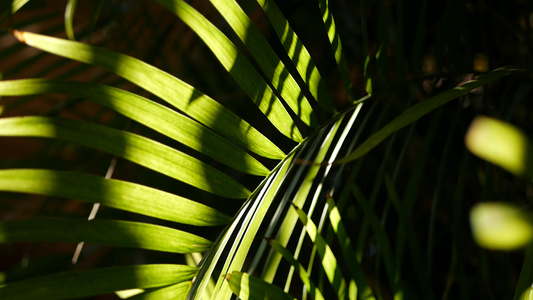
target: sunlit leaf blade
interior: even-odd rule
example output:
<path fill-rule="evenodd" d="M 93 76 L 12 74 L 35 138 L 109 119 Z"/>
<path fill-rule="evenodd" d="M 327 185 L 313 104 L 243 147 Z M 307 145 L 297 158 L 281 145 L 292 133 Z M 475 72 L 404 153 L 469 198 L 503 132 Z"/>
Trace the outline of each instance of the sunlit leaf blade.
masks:
<path fill-rule="evenodd" d="M 91 123 L 64 119 L 37 117 L 17 117 L 0 119 L 0 136 L 26 136 L 52 138 L 57 138 L 79 143 L 86 146 L 96 148 L 126 159 L 211 193 L 230 198 L 247 198 L 250 192 L 238 182 L 222 172 L 192 157 L 152 140 L 130 133 Z"/>
<path fill-rule="evenodd" d="M 499 166 L 516 175 L 526 176 L 528 179 L 533 180 L 533 146 L 524 133 L 514 126 L 492 118 L 480 116 L 474 119 L 468 131 L 465 139 L 466 145 L 470 151 L 479 157 Z"/>
<path fill-rule="evenodd" d="M 14 96 L 33 95 L 45 93 L 63 93 L 73 96 L 83 97 L 98 103 L 116 111 L 169 137 L 189 147 L 207 155 L 241 172 L 265 176 L 270 171 L 244 150 L 197 122 L 170 109 L 135 94 L 109 86 L 80 82 L 44 79 L 31 79 L 25 80 L 0 81 L 0 96 Z"/>
<path fill-rule="evenodd" d="M 372 80 L 369 74 L 369 67 L 371 58 L 370 56 L 368 36 L 368 29 L 365 0 L 360 1 L 361 20 L 362 42 L 362 47 L 364 59 L 363 70 L 363 75 L 366 81 L 365 88 L 368 94 L 372 94 Z"/>
<path fill-rule="evenodd" d="M 242 272 L 235 271 L 230 274 L 225 275 L 225 279 L 229 282 L 229 286 L 233 293 L 243 300 L 261 300 L 266 299 L 293 300 L 295 298 L 285 292 L 277 286 L 266 282 L 258 278 Z"/>
<path fill-rule="evenodd" d="M 337 292 L 339 299 L 344 299 L 346 292 L 346 283 L 338 265 L 338 261 L 330 247 L 318 231 L 316 226 L 303 210 L 293 205 L 294 210 L 295 209 L 299 219 L 306 229 L 308 235 L 315 245 L 321 259 L 322 266 L 327 277 L 334 290 Z"/>
<path fill-rule="evenodd" d="M 342 50 L 342 46 L 339 35 L 336 30 L 336 27 L 334 19 L 329 9 L 328 0 L 320 0 L 318 1 L 321 12 L 324 24 L 325 25 L 329 41 L 333 49 L 334 53 L 335 59 L 339 68 L 340 74 L 348 96 L 348 98 L 352 103 L 354 100 L 353 90 L 347 63 Z"/>
<path fill-rule="evenodd" d="M 505 203 L 480 203 L 473 207 L 470 213 L 470 221 L 474 238 L 479 245 L 487 248 L 501 250 L 513 250 L 525 246 L 533 240 L 533 216 L 527 215 L 518 208 L 512 205 Z"/>
<path fill-rule="evenodd" d="M 20 31 L 14 31 L 15 36 L 24 43 L 42 50 L 58 55 L 83 62 L 103 67 L 132 82 L 161 98 L 178 109 L 239 145 L 260 155 L 266 157 L 279 159 L 285 155 L 279 148 L 262 134 L 225 107 L 179 79 L 161 70 L 134 58 L 105 49 L 91 46 L 76 42 Z"/>
<path fill-rule="evenodd" d="M 191 280 L 196 271 L 196 268 L 182 265 L 158 264 L 152 265 L 141 265 L 118 267 L 112 267 L 79 271 L 66 272 L 29 279 L 7 284 L 0 288 L 0 299 L 8 300 L 61 299 L 71 299 L 115 292 L 116 291 L 134 288 L 154 288 Z"/>
<path fill-rule="evenodd" d="M 157 225 L 127 221 L 95 219 L 90 221 L 77 219 L 56 218 L 52 219 L 44 218 L 33 218 L 28 220 L 23 220 L 0 223 L 0 243 L 27 241 L 46 242 L 70 242 L 77 243 L 82 241 L 90 243 L 113 246 L 139 248 L 166 252 L 183 253 L 201 252 L 209 249 L 211 245 L 210 240 L 182 231 Z"/>
<path fill-rule="evenodd" d="M 231 247 L 223 262 L 222 273 L 229 273 L 236 270 L 242 270 L 247 256 L 251 255 L 250 248 L 253 242 L 258 238 L 257 233 L 265 218 L 265 216 L 274 200 L 280 187 L 283 183 L 286 175 L 291 166 L 294 155 L 290 154 L 281 164 L 279 169 L 274 172 L 266 179 L 266 183 L 255 191 L 255 196 L 251 197 L 234 219 L 229 229 L 225 232 L 223 237 L 219 244 L 215 247 L 217 253 L 212 253 L 206 260 L 210 263 L 209 268 L 213 268 L 220 257 L 222 250 Z M 227 283 L 223 278 L 219 278 L 216 284 L 213 294 L 215 298 L 221 299 L 225 299 L 231 295 L 231 291 Z M 203 278 L 201 283 L 205 286 L 208 278 Z M 202 295 L 196 295 L 198 300 Z"/>
<path fill-rule="evenodd" d="M 488 84 L 497 79 L 510 74 L 518 72 L 523 72 L 523 70 L 511 67 L 502 67 L 491 72 L 480 76 L 478 79 L 470 81 L 462 85 L 446 91 L 430 98 L 409 108 L 377 132 L 372 135 L 354 150 L 354 151 L 344 158 L 337 161 L 337 163 L 345 163 L 353 161 L 366 154 L 393 133 L 414 122 L 427 114 L 436 108 L 452 100 L 465 95 L 471 91 Z"/>
<path fill-rule="evenodd" d="M 303 139 L 301 134 L 283 105 L 261 76 L 244 55 L 222 32 L 197 11 L 182 0 L 158 0 L 158 2 L 174 13 L 198 34 L 198 35 L 212 51 L 220 62 L 233 77 L 235 80 L 277 129 L 286 136 L 296 141 L 300 141 Z"/>
<path fill-rule="evenodd" d="M 529 287 L 528 289 L 523 292 L 519 299 L 520 300 L 529 300 L 533 299 L 533 287 Z"/>
<path fill-rule="evenodd" d="M 310 294 L 312 298 L 317 300 L 324 299 L 322 294 L 311 279 L 309 275 L 305 269 L 293 256 L 289 251 L 278 242 L 273 239 L 268 239 L 268 243 L 277 251 L 292 265 L 302 281 L 306 288 L 308 293 Z"/>
<path fill-rule="evenodd" d="M 291 200 L 294 205 L 301 207 L 305 205 L 309 195 L 313 192 L 314 182 L 321 168 L 320 164 L 327 160 L 327 155 L 331 149 L 334 137 L 339 129 L 340 121 L 344 118 L 344 114 L 331 128 L 325 128 L 319 135 L 320 139 L 316 139 L 317 144 L 313 144 L 310 151 L 314 152 L 319 147 L 318 153 L 314 158 L 314 162 L 308 170 L 304 170 L 304 165 L 301 165 L 303 173 L 299 174 L 297 177 L 304 176 L 303 182 L 298 185 L 296 195 Z M 294 210 L 288 210 L 284 217 L 280 228 L 276 235 L 275 239 L 286 248 L 289 241 L 294 233 L 295 227 L 298 221 L 298 216 Z M 278 269 L 279 264 L 282 258 L 280 254 L 276 252 L 272 252 L 269 256 L 262 271 L 261 277 L 267 281 L 272 281 Z M 309 157 L 305 160 L 310 160 L 313 158 Z"/>
<path fill-rule="evenodd" d="M 261 5 L 274 28 L 287 53 L 295 66 L 301 78 L 303 79 L 313 96 L 327 112 L 334 113 L 335 109 L 320 74 L 313 62 L 308 51 L 290 26 L 284 15 L 273 0 L 258 0 L 257 2 Z"/>
<path fill-rule="evenodd" d="M 235 0 L 212 0 L 211 2 L 230 25 L 239 37 L 260 67 L 267 78 L 274 88 L 286 102 L 292 110 L 303 122 L 312 127 L 317 126 L 317 121 L 312 108 L 309 102 L 296 82 L 283 63 L 278 57 L 269 44 L 256 27 L 240 7 Z"/>
<path fill-rule="evenodd" d="M 348 235 L 345 227 L 343 224 L 339 210 L 332 198 L 327 198 L 329 217 L 331 224 L 342 250 L 343 256 L 346 261 L 346 265 L 357 285 L 358 294 L 360 299 L 376 299 L 367 281 L 356 255 L 355 249 L 353 248 L 351 240 Z"/>
<path fill-rule="evenodd" d="M 133 183 L 113 179 L 109 179 L 89 174 L 60 171 L 29 169 L 13 169 L 11 170 L 0 170 L 0 190 L 5 191 L 37 194 L 70 198 L 91 203 L 100 203 L 106 206 L 174 222 L 199 226 L 213 226 L 225 224 L 229 221 L 230 217 L 207 206 L 163 191 Z"/>
<path fill-rule="evenodd" d="M 148 291 L 127 299 L 134 300 L 150 300 L 173 299 L 185 299 L 192 283 L 191 281 L 186 281 L 180 283 L 169 286 L 156 289 L 152 291 Z"/>

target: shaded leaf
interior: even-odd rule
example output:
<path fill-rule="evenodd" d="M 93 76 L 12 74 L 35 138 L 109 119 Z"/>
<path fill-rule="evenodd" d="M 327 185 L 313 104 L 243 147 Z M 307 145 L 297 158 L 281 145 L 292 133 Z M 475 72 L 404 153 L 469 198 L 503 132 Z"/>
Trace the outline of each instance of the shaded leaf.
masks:
<path fill-rule="evenodd" d="M 503 67 L 483 75 L 476 79 L 432 97 L 409 108 L 377 132 L 372 135 L 354 150 L 354 151 L 344 158 L 337 161 L 337 163 L 346 163 L 353 161 L 366 154 L 393 133 L 414 122 L 427 114 L 436 108 L 452 100 L 465 95 L 475 89 L 488 84 L 497 79 L 510 74 L 523 71 L 524 70 L 511 67 Z"/>

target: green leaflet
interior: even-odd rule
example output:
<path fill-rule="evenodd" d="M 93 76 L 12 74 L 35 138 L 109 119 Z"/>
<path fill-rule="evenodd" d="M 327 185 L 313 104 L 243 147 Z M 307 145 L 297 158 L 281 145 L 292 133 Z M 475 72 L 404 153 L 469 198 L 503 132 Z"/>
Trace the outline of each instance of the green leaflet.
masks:
<path fill-rule="evenodd" d="M 313 96 L 327 112 L 333 114 L 335 111 L 331 98 L 319 73 L 311 58 L 309 53 L 289 24 L 284 15 L 273 0 L 257 0 L 267 15 L 287 53 L 295 66 L 299 74 L 306 84 Z"/>
<path fill-rule="evenodd" d="M 312 298 L 317 300 L 324 299 L 322 294 L 311 279 L 308 273 L 302 265 L 294 258 L 292 253 L 280 244 L 280 243 L 273 239 L 268 239 L 268 243 L 278 252 L 293 266 L 300 277 L 306 288 L 308 293 L 310 294 Z"/>
<path fill-rule="evenodd" d="M 432 97 L 407 109 L 401 114 L 367 139 L 345 158 L 336 161 L 336 163 L 347 163 L 355 160 L 366 154 L 393 133 L 414 122 L 436 108 L 452 100 L 465 95 L 475 89 L 488 84 L 497 79 L 510 74 L 518 72 L 523 72 L 524 70 L 511 67 L 503 67 L 483 75 L 476 79 Z"/>
<path fill-rule="evenodd" d="M 335 291 L 337 291 L 339 299 L 344 299 L 346 295 L 346 283 L 338 265 L 338 262 L 333 252 L 330 247 L 318 231 L 316 226 L 303 210 L 294 205 L 293 208 L 296 212 L 301 222 L 304 226 L 308 235 L 311 239 L 316 247 L 320 257 L 324 271 L 330 283 Z"/>
<path fill-rule="evenodd" d="M 26 169 L 15 169 L 13 170 L 0 170 L 0 190 L 5 191 L 30 193 L 69 198 L 91 203 L 100 203 L 106 206 L 174 222 L 199 226 L 213 226 L 225 224 L 229 221 L 230 217 L 207 206 L 163 191 L 133 183 L 81 173 L 48 170 Z"/>
<path fill-rule="evenodd" d="M 330 44 L 334 53 L 336 62 L 340 72 L 341 78 L 345 87 L 350 102 L 354 101 L 353 89 L 350 77 L 347 63 L 342 50 L 342 46 L 339 35 L 336 30 L 336 27 L 334 19 L 329 10 L 328 0 L 320 0 L 318 1 L 321 12 L 324 24 L 326 28 L 327 33 Z"/>
<path fill-rule="evenodd" d="M 234 218 L 230 228 L 224 233 L 223 240 L 215 247 L 220 247 L 217 251 L 216 256 L 212 255 L 207 257 L 206 263 L 209 263 L 209 273 L 213 269 L 220 257 L 222 248 L 232 246 L 229 253 L 227 253 L 222 269 L 222 273 L 229 273 L 235 270 L 242 270 L 246 258 L 250 253 L 250 248 L 253 242 L 257 237 L 257 233 L 264 219 L 264 217 L 273 202 L 286 175 L 291 166 L 292 161 L 294 157 L 292 152 L 282 163 L 277 171 L 269 176 L 266 180 L 266 184 L 257 190 L 258 194 L 250 199 L 241 210 L 238 215 Z M 231 295 L 231 291 L 229 287 L 221 277 L 216 284 L 213 294 L 218 299 L 225 299 Z M 208 277 L 203 277 L 199 290 L 204 289 L 207 284 Z M 201 299 L 201 294 L 197 294 L 197 299 Z M 238 244 L 238 247 L 233 246 Z"/>
<path fill-rule="evenodd" d="M 305 97 L 300 88 L 281 60 L 277 56 L 269 44 L 256 27 L 240 7 L 235 0 L 211 0 L 212 3 L 230 25 L 252 55 L 274 88 L 286 102 L 293 111 L 303 122 L 312 127 L 316 127 L 317 121 L 308 99 Z"/>
<path fill-rule="evenodd" d="M 169 137 L 183 144 L 223 163 L 239 171 L 250 174 L 264 176 L 270 171 L 244 150 L 209 129 L 203 125 L 181 114 L 138 95 L 112 87 L 96 84 L 70 81 L 43 79 L 29 79 L 25 80 L 0 81 L 0 96 L 14 96 L 33 95 L 45 93 L 63 93 L 74 96 L 84 97 L 116 111 Z"/>
<path fill-rule="evenodd" d="M 69 0 L 66 5 L 64 21 L 65 27 L 65 31 L 67 35 L 67 37 L 71 40 L 76 40 L 74 33 L 73 25 L 73 21 L 75 12 L 77 5 L 77 0 Z"/>
<path fill-rule="evenodd" d="M 182 0 L 158 0 L 158 2 L 174 13 L 192 29 L 196 32 L 205 43 L 212 51 L 220 62 L 276 128 L 286 136 L 300 143 L 303 138 L 301 134 L 281 102 L 273 92 L 257 71 L 247 59 L 223 33 L 197 11 Z"/>
<path fill-rule="evenodd" d="M 97 219 L 89 221 L 85 219 L 74 219 L 56 218 L 52 219 L 44 218 L 32 218 L 34 219 L 6 222 L 0 223 L 0 243 L 4 243 L 24 241 L 49 242 L 70 242 L 77 243 L 82 241 L 90 243 L 122 247 L 129 247 L 176 253 L 187 253 L 208 251 L 212 243 L 204 238 L 182 231 L 162 226 L 128 221 L 108 220 Z"/>
<path fill-rule="evenodd" d="M 169 286 L 163 287 L 152 291 L 148 291 L 127 299 L 134 300 L 149 300 L 172 299 L 185 299 L 192 283 L 191 281 L 186 281 L 180 283 Z"/>
<path fill-rule="evenodd" d="M 352 277 L 356 281 L 359 297 L 362 299 L 376 299 L 367 281 L 360 263 L 357 259 L 356 253 L 351 241 L 343 224 L 340 212 L 333 199 L 329 197 L 327 199 L 328 206 L 327 208 L 330 222 L 341 248 L 343 254 L 346 261 L 346 265 Z"/>
<path fill-rule="evenodd" d="M 116 291 L 137 288 L 150 288 L 159 287 L 186 281 L 192 279 L 196 272 L 196 268 L 183 265 L 159 264 L 151 265 L 140 265 L 117 267 L 112 267 L 79 271 L 66 272 L 29 279 L 7 284 L 0 288 L 0 299 L 6 300 L 63 299 L 71 299 L 115 292 Z"/>
<path fill-rule="evenodd" d="M 230 198 L 247 198 L 251 192 L 229 176 L 206 164 L 196 159 L 162 144 L 134 134 L 91 123 L 71 120 L 40 117 L 17 117 L 13 118 L 0 119 L 0 136 L 27 136 L 53 138 L 57 138 L 75 142 L 104 151 L 131 161 L 173 178 L 214 194 Z"/>
<path fill-rule="evenodd" d="M 105 49 L 91 46 L 76 42 L 20 31 L 14 31 L 15 36 L 24 43 L 42 50 L 58 55 L 83 62 L 106 68 L 120 76 L 134 83 L 162 99 L 213 130 L 228 138 L 237 144 L 262 156 L 275 159 L 280 159 L 285 155 L 277 146 L 258 131 L 232 112 L 196 89 L 175 77 L 165 72 L 134 58 Z"/>
<path fill-rule="evenodd" d="M 243 272 L 235 271 L 230 274 L 225 275 L 225 279 L 229 282 L 229 286 L 233 293 L 243 300 L 293 300 L 295 298 L 285 292 L 279 287 Z"/>

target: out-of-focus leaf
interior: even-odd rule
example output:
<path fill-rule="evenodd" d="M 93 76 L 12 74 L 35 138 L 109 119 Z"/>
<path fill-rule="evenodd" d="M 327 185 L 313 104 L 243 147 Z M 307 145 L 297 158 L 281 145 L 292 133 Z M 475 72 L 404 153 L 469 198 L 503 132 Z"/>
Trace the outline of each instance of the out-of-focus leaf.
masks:
<path fill-rule="evenodd" d="M 224 173 L 201 161 L 167 146 L 135 134 L 91 123 L 64 119 L 37 117 L 15 117 L 11 118 L 0 119 L 0 136 L 25 136 L 51 138 L 57 138 L 79 143 L 86 146 L 96 148 L 126 159 L 193 186 L 220 196 L 231 198 L 247 198 L 251 192 L 235 180 Z"/>
<path fill-rule="evenodd" d="M 181 265 L 159 264 L 152 265 L 140 265 L 120 267 L 114 267 L 68 272 L 38 277 L 7 284 L 0 288 L 0 299 L 9 300 L 60 299 L 71 299 L 109 293 L 117 291 L 135 288 L 154 288 L 191 280 L 195 274 L 197 269 L 192 267 Z"/>
<path fill-rule="evenodd" d="M 532 217 L 524 213 L 516 207 L 506 203 L 480 203 L 473 207 L 470 213 L 470 219 L 473 235 L 477 243 L 482 246 L 490 249 L 501 250 L 513 250 L 524 246 L 530 243 L 533 238 L 533 230 Z"/>
<path fill-rule="evenodd" d="M 113 246 L 139 248 L 159 251 L 179 253 L 187 253 L 207 251 L 211 245 L 210 240 L 186 232 L 162 226 L 128 221 L 108 220 L 96 219 L 91 221 L 76 219 L 53 218 L 55 219 L 34 218 L 27 220 L 23 220 L 0 223 L 0 243 L 27 241 L 48 242 L 70 242 L 77 243 L 83 241 L 87 243 L 92 243 Z"/>
<path fill-rule="evenodd" d="M 66 3 L 65 13 L 64 20 L 65 18 L 64 24 L 65 22 L 65 31 L 67 35 L 67 37 L 71 40 L 76 40 L 74 33 L 73 25 L 73 21 L 75 12 L 77 5 L 77 0 L 68 0 L 67 5 Z"/>
<path fill-rule="evenodd" d="M 29 45 L 54 54 L 105 68 L 149 91 L 203 124 L 241 146 L 265 157 L 279 159 L 286 155 L 278 147 L 261 133 L 232 112 L 214 100 L 205 95 L 198 90 L 173 76 L 148 64 L 134 58 L 105 49 L 67 40 L 50 37 L 28 32 L 14 31 L 14 35 L 21 41 Z"/>
<path fill-rule="evenodd" d="M 99 203 L 103 205 L 165 220 L 199 226 L 212 226 L 225 224 L 229 221 L 230 217 L 209 207 L 182 197 L 152 188 L 137 184 L 113 179 L 107 179 L 93 175 L 81 173 L 32 169 L 15 169 L 11 170 L 0 170 L 0 190 L 14 192 L 30 193 L 70 198 L 91 203 Z"/>
<path fill-rule="evenodd" d="M 468 149 L 477 156 L 499 166 L 516 175 L 526 176 L 528 179 L 533 180 L 533 148 L 526 135 L 517 128 L 511 125 L 492 118 L 480 116 L 474 119 L 468 132 L 465 139 Z"/>

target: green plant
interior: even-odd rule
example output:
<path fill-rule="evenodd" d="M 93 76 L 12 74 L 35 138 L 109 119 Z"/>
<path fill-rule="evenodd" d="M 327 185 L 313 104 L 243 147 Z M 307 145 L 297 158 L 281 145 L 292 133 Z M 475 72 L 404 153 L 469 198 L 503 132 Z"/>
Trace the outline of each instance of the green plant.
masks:
<path fill-rule="evenodd" d="M 224 299 L 237 296 L 243 299 L 342 298 L 468 298 L 470 284 L 463 250 L 476 246 L 461 240 L 470 234 L 461 231 L 465 221 L 467 183 L 457 177 L 473 182 L 480 163 L 475 166 L 461 142 L 472 111 L 446 104 L 461 97 L 464 108 L 507 83 L 505 91 L 525 89 L 518 99 L 530 94 L 531 81 L 523 60 L 511 61 L 520 65 L 488 70 L 489 59 L 470 49 L 468 55 L 457 54 L 476 45 L 453 38 L 452 32 L 469 35 L 465 17 L 473 3 L 446 2 L 432 56 L 425 52 L 424 40 L 428 1 L 419 1 L 420 18 L 406 20 L 407 3 L 396 0 L 394 10 L 385 1 L 358 3 L 362 48 L 346 57 L 328 2 L 320 0 L 313 8 L 319 18 L 306 20 L 306 24 L 321 27 L 331 60 L 337 76 L 341 96 L 331 97 L 331 83 L 322 78 L 309 53 L 274 1 L 212 0 L 210 4 L 226 22 L 217 28 L 214 24 L 219 17 L 201 4 L 174 0 L 156 1 L 192 29 L 214 55 L 216 75 L 231 74 L 232 83 L 215 85 L 199 81 L 192 85 L 139 59 L 109 49 L 71 40 L 95 36 L 98 15 L 122 2 L 96 4 L 87 30 L 74 31 L 76 1 L 69 1 L 64 25 L 68 40 L 54 37 L 55 28 L 46 36 L 16 29 L 48 19 L 46 12 L 33 19 L 9 22 L 28 1 L 12 1 L 11 14 L 5 13 L 6 28 L 20 41 L 4 49 L 3 58 L 28 46 L 79 62 L 59 78 L 0 80 L 0 96 L 32 96 L 52 93 L 70 96 L 43 116 L 27 116 L 17 111 L 27 103 L 39 103 L 39 97 L 9 98 L 4 113 L 20 116 L 0 118 L 0 136 L 47 138 L 34 161 L 5 161 L 0 172 L 0 188 L 10 200 L 16 192 L 48 196 L 42 207 L 69 204 L 71 199 L 105 207 L 87 222 L 82 211 L 43 210 L 34 216 L 23 215 L 0 224 L 0 242 L 66 242 L 104 245 L 103 254 L 87 255 L 83 266 L 46 266 L 41 269 L 6 271 L 0 299 L 71 298 L 113 293 L 121 297 L 149 299 Z M 235 90 L 239 87 L 244 93 L 237 94 L 238 104 L 216 99 L 200 91 Z M 97 103 L 95 112 L 84 119 L 70 114 L 72 107 L 87 100 Z M 478 273 L 480 285 L 491 283 L 486 255 L 483 251 Z M 249 17 L 259 12 L 273 35 L 267 40 Z M 498 107 L 497 112 L 511 115 L 528 105 L 516 100 L 513 106 Z M 475 295 L 507 296 L 508 286 Z M 92 71 L 99 75 L 86 82 L 69 79 Z M 4 71 L 7 79 L 28 64 L 22 62 Z M 530 37 L 530 23 L 514 34 Z M 145 256 L 137 263 L 134 252 L 122 249 L 140 249 Z M 354 60 L 359 67 L 357 85 L 353 87 Z M 87 163 L 73 164 L 68 153 L 82 161 L 95 156 Z M 16 211 L 18 206 L 6 201 L 4 211 Z M 492 192 L 491 180 L 484 178 L 480 182 Z M 69 60 L 57 60 L 52 67 L 59 68 Z M 388 23 L 393 11 L 398 12 L 392 26 Z M 439 256 L 447 256 L 448 264 L 440 265 Z M 532 282 L 531 274 L 520 278 L 521 282 Z M 113 172 L 118 158 L 123 170 Z M 481 11 L 486 8 L 482 1 L 475 7 Z M 416 27 L 413 38 L 405 33 Z M 29 61 L 38 63 L 40 52 Z M 155 5 L 141 1 L 144 9 Z M 514 78 L 516 87 L 504 80 Z M 166 39 L 162 33 L 155 45 Z M 521 295 L 524 285 L 514 295 Z"/>

